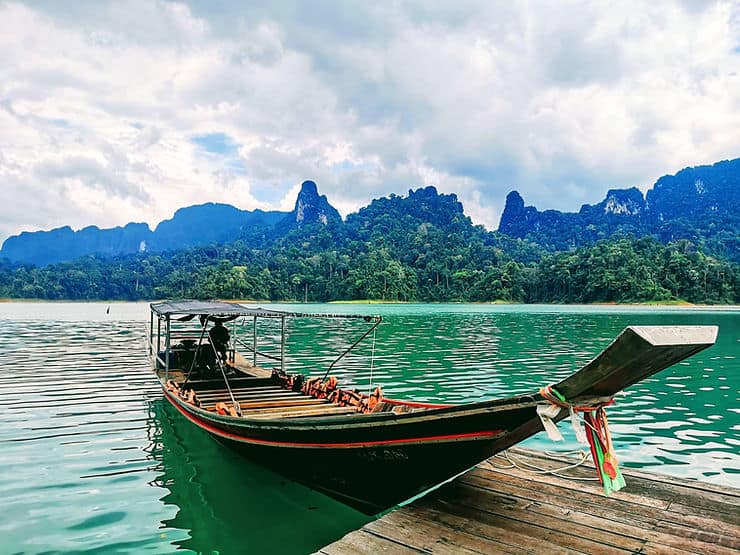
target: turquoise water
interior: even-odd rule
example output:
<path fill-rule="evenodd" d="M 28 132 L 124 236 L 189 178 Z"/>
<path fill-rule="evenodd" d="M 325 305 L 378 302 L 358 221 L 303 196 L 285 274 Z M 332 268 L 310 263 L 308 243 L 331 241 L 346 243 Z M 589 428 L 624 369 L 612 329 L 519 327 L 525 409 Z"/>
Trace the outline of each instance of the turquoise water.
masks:
<path fill-rule="evenodd" d="M 364 515 L 236 456 L 185 421 L 163 401 L 144 354 L 147 304 L 108 304 L 14 303 L 0 305 L 0 323 L 5 334 L 0 349 L 4 363 L 0 369 L 0 499 L 0 553 L 82 552 L 87 553 L 167 553 L 180 549 L 206 553 L 308 553 L 368 521 Z M 334 372 L 343 384 L 366 388 L 382 385 L 387 396 L 446 402 L 464 402 L 527 392 L 565 377 L 603 349 L 621 329 L 630 324 L 719 324 L 718 345 L 624 392 L 608 415 L 621 464 L 740 488 L 740 312 L 732 310 L 612 307 L 449 305 L 291 305 L 289 310 L 383 314 L 384 322 L 357 353 L 342 360 Z M 349 345 L 367 325 L 360 322 L 298 320 L 289 325 L 289 369 L 322 373 L 341 348 Z M 567 426 L 561 426 L 567 441 L 557 444 L 537 435 L 526 444 L 532 448 L 566 451 L 578 447 Z M 260 345 L 265 351 L 277 350 L 278 330 L 264 323 L 259 332 L 269 338 Z M 248 325 L 236 333 L 252 333 Z"/>

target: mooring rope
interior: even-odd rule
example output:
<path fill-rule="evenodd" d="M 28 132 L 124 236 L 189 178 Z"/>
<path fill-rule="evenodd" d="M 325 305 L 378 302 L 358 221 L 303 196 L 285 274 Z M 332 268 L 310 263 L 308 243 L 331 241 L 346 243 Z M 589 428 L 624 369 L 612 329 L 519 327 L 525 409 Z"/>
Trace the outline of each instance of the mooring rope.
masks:
<path fill-rule="evenodd" d="M 376 342 L 376 329 L 374 326 L 373 331 L 373 335 L 371 353 L 370 374 L 369 378 L 369 382 L 368 395 L 372 394 L 373 375 L 374 365 L 374 361 Z"/>
<path fill-rule="evenodd" d="M 561 472 L 579 467 L 589 460 L 591 454 L 583 450 L 577 450 L 565 454 L 576 453 L 580 454 L 580 460 L 568 465 L 553 469 L 547 469 L 531 463 L 524 461 L 512 454 L 504 451 L 503 455 L 512 466 L 520 470 L 536 474 L 551 475 L 565 479 L 579 481 L 598 481 L 599 479 L 594 477 L 572 476 L 561 474 Z"/>

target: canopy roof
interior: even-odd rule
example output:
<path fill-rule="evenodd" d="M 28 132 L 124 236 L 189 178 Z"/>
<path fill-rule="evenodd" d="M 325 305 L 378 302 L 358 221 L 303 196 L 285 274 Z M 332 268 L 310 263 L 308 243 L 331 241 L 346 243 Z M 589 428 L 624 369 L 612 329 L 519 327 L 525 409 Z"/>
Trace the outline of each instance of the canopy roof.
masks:
<path fill-rule="evenodd" d="M 175 315 L 180 315 L 215 316 L 219 317 L 230 316 L 250 316 L 279 317 L 288 315 L 290 313 L 271 310 L 264 310 L 260 308 L 249 308 L 237 303 L 233 303 L 218 301 L 180 300 L 182 301 L 165 301 L 151 304 L 151 310 L 155 313 L 162 316 Z"/>
<path fill-rule="evenodd" d="M 176 301 L 164 301 L 150 304 L 152 312 L 161 317 L 176 315 L 182 316 L 187 315 L 221 317 L 253 316 L 278 318 L 287 317 L 361 318 L 367 321 L 373 321 L 380 320 L 379 316 L 352 314 L 338 314 L 304 313 L 273 310 L 254 307 L 247 307 L 238 303 L 233 303 L 221 301 L 180 300 Z"/>

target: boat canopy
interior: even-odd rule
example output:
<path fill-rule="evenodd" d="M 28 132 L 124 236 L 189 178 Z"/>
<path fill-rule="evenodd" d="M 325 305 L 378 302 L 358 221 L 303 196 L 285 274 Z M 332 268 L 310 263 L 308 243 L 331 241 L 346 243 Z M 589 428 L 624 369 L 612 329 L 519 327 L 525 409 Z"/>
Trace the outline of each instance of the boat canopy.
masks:
<path fill-rule="evenodd" d="M 222 301 L 179 300 L 175 301 L 164 301 L 150 304 L 152 312 L 162 318 L 174 316 L 204 316 L 216 318 L 234 318 L 244 316 L 250 316 L 272 318 L 299 317 L 328 318 L 351 318 L 362 319 L 369 322 L 381 320 L 380 316 L 371 315 L 345 314 L 306 313 L 283 311 L 253 307 L 248 307 L 241 304 Z"/>
<path fill-rule="evenodd" d="M 264 310 L 260 308 L 250 308 L 237 303 L 232 303 L 220 301 L 179 300 L 177 301 L 165 301 L 151 304 L 151 310 L 156 314 L 160 316 L 179 316 L 184 315 L 207 316 L 222 317 L 237 316 L 284 317 L 289 313 L 279 311 L 269 310 Z"/>

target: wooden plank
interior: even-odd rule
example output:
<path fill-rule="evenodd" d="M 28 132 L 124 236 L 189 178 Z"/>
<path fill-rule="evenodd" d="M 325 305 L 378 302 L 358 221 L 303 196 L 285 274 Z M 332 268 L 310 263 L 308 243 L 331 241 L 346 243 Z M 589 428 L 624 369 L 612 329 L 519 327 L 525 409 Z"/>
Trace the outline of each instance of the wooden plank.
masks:
<path fill-rule="evenodd" d="M 248 385 L 245 387 L 238 387 L 246 380 L 252 380 L 255 378 L 240 378 L 232 384 L 230 381 L 230 386 L 233 392 L 236 389 L 263 393 L 268 392 L 286 391 L 274 385 L 260 386 L 252 386 Z M 197 392 L 202 392 L 206 393 L 210 392 L 229 391 L 223 384 L 223 381 L 209 380 L 207 382 L 213 382 L 214 388 L 195 388 Z M 198 382 L 191 381 L 190 384 L 197 384 Z"/>
<path fill-rule="evenodd" d="M 642 528 L 653 527 L 658 524 L 661 513 L 657 510 L 643 510 L 636 513 L 631 506 L 611 506 L 607 508 L 595 501 L 599 500 L 594 496 L 575 496 L 568 493 L 547 488 L 547 484 L 542 484 L 541 488 L 536 487 L 539 482 L 535 482 L 532 489 L 526 488 L 523 483 L 514 483 L 499 481 L 497 485 L 487 484 L 465 476 L 459 480 L 459 487 L 467 486 L 476 489 L 483 489 L 490 488 L 489 493 L 493 493 L 510 496 L 511 498 L 518 499 L 527 504 L 551 505 L 569 511 L 580 510 L 595 517 L 604 518 L 632 527 Z"/>
<path fill-rule="evenodd" d="M 282 405 L 267 405 L 255 408 L 250 408 L 250 406 L 240 403 L 240 407 L 242 411 L 243 416 L 250 417 L 278 413 L 298 412 L 308 410 L 314 410 L 318 408 L 335 405 L 328 405 L 318 402 L 307 402 L 288 406 Z M 219 401 L 224 403 L 228 406 L 231 406 L 231 401 L 227 396 Z M 204 407 L 207 410 L 215 410 L 218 403 Z"/>
<path fill-rule="evenodd" d="M 737 536 L 721 534 L 715 531 L 698 529 L 688 532 L 683 528 L 660 521 L 660 511 L 654 513 L 654 518 L 649 518 L 636 507 L 634 511 L 625 513 L 613 509 L 608 502 L 601 504 L 599 498 L 594 496 L 590 504 L 579 500 L 574 501 L 547 491 L 537 500 L 531 500 L 532 495 L 525 493 L 525 497 L 516 497 L 518 491 L 515 487 L 513 499 L 523 503 L 529 503 L 527 510 L 538 515 L 559 518 L 588 527 L 595 531 L 605 531 L 631 537 L 661 545 L 683 548 L 690 552 L 706 554 L 725 552 L 725 547 L 738 543 Z M 469 487 L 473 490 L 461 493 L 449 490 L 444 493 L 444 502 L 455 503 L 468 503 L 482 509 L 486 509 L 485 496 L 477 497 L 477 488 L 463 484 L 456 484 L 457 488 Z M 595 532 L 588 532 L 590 536 L 599 535 Z M 494 492 L 487 492 L 490 497 Z M 539 516 L 535 519 L 540 522 Z"/>
<path fill-rule="evenodd" d="M 219 402 L 226 402 L 231 403 L 231 398 L 227 394 L 206 399 L 198 398 L 201 401 L 201 405 L 205 405 L 209 406 L 214 405 Z M 287 400 L 281 399 L 268 399 L 264 400 L 260 400 L 259 403 L 265 403 L 263 407 L 255 406 L 255 408 L 268 408 L 278 406 L 274 403 L 283 403 Z M 249 399 L 245 399 L 238 396 L 233 397 L 239 402 L 241 406 L 248 408 L 252 404 Z M 291 405 L 301 406 L 307 404 L 314 404 L 309 402 L 305 402 L 302 400 L 290 400 L 295 401 Z"/>
<path fill-rule="evenodd" d="M 658 522 L 653 528 L 640 519 L 633 519 L 634 524 L 629 524 L 617 521 L 607 509 L 602 516 L 596 516 L 583 511 L 572 510 L 561 507 L 536 504 L 529 509 L 536 513 L 561 515 L 575 522 L 585 524 L 594 528 L 601 528 L 627 535 L 634 535 L 655 544 L 678 549 L 684 549 L 696 553 L 707 555 L 716 553 L 720 554 L 726 551 L 722 545 L 726 540 L 737 543 L 737 539 L 728 537 L 712 532 L 706 532 L 701 537 L 695 536 L 688 541 L 687 533 L 674 525 Z"/>
<path fill-rule="evenodd" d="M 347 414 L 355 414 L 355 410 L 347 407 L 340 407 L 332 405 L 327 405 L 329 406 L 316 408 L 312 407 L 302 407 L 301 410 L 296 409 L 291 411 L 275 412 L 266 413 L 254 415 L 250 413 L 244 416 L 251 419 L 274 419 L 295 418 L 311 416 L 333 416 Z"/>
<path fill-rule="evenodd" d="M 646 530 L 651 526 L 643 519 L 630 515 L 627 519 L 623 518 L 616 520 L 612 518 L 613 512 L 606 510 L 600 516 L 583 511 L 578 511 L 559 502 L 549 495 L 545 495 L 539 500 L 533 500 L 525 496 L 518 496 L 516 490 L 511 494 L 495 491 L 479 492 L 477 488 L 472 488 L 473 493 L 464 489 L 469 487 L 463 483 L 457 483 L 445 490 L 442 499 L 445 503 L 454 503 L 461 498 L 467 503 L 483 509 L 489 503 L 496 503 L 500 506 L 507 505 L 521 510 L 525 509 L 529 511 L 544 514 L 558 518 L 567 518 L 594 528 L 604 529 L 624 535 L 635 535 L 635 530 L 642 528 Z M 478 501 L 477 495 L 489 498 L 486 500 Z M 461 490 L 461 492 L 451 491 L 453 487 Z M 651 524 L 657 524 L 657 520 L 653 519 Z M 575 504 L 576 508 L 581 505 Z"/>
<path fill-rule="evenodd" d="M 247 386 L 254 389 L 262 388 L 265 389 L 277 389 L 276 385 L 272 383 L 271 379 L 263 377 L 239 376 L 241 377 L 233 377 L 229 378 L 229 384 L 232 389 L 241 386 Z M 202 391 L 211 390 L 215 388 L 225 388 L 222 376 L 218 376 L 207 379 L 192 379 L 187 382 L 186 387 L 193 388 L 197 391 Z"/>
<path fill-rule="evenodd" d="M 715 532 L 719 534 L 731 534 L 737 531 L 736 525 L 740 520 L 740 505 L 737 501 L 736 490 L 714 486 L 705 491 L 701 487 L 702 483 L 696 482 L 686 485 L 677 480 L 664 477 L 653 481 L 649 479 L 650 474 L 642 472 L 633 476 L 633 469 L 625 469 L 624 473 L 628 478 L 628 487 L 610 500 L 610 508 L 614 509 L 619 501 L 634 502 L 641 504 L 650 503 L 650 499 L 658 501 L 651 504 L 664 508 L 666 512 L 661 514 L 661 521 L 671 521 L 680 526 L 690 526 Z M 601 496 L 601 489 L 595 481 L 588 485 L 578 481 L 568 480 L 554 476 L 547 476 L 548 487 L 576 488 L 579 496 L 585 488 L 592 493 Z M 551 460 L 547 461 L 518 450 L 512 450 L 519 456 L 524 456 L 526 461 L 532 459 L 539 465 L 557 468 L 562 465 L 562 461 Z M 517 476 L 530 483 L 531 473 L 520 469 L 508 469 L 503 472 L 508 476 Z M 587 477 L 594 471 L 592 465 L 588 464 L 572 471 Z M 490 466 L 480 465 L 472 474 L 487 470 L 496 471 Z M 497 479 L 508 479 L 499 475 Z"/>
<path fill-rule="evenodd" d="M 684 550 L 684 549 L 667 546 L 662 544 L 658 544 L 651 542 L 646 542 L 639 553 L 642 555 L 644 554 L 651 555 L 701 555 L 703 554 Z"/>
<path fill-rule="evenodd" d="M 429 553 L 454 555 L 458 554 L 503 553 L 517 555 L 527 552 L 523 549 L 507 545 L 496 540 L 467 533 L 463 528 L 459 527 L 446 526 L 439 522 L 431 522 L 424 519 L 414 518 L 410 512 L 397 512 L 389 514 L 384 520 L 369 523 L 365 528 L 379 536 L 395 541 L 407 547 Z"/>
<path fill-rule="evenodd" d="M 406 555 L 423 553 L 423 551 L 411 548 L 402 544 L 389 539 L 378 536 L 366 530 L 361 530 L 352 533 L 332 544 L 321 549 L 319 552 L 325 555 L 369 555 L 373 554 Z"/>
<path fill-rule="evenodd" d="M 305 397 L 305 396 L 298 394 L 286 392 L 287 393 L 277 392 L 255 392 L 242 389 L 232 389 L 232 394 L 239 395 L 246 398 L 250 398 L 271 397 L 275 398 L 279 397 L 292 398 Z M 223 395 L 227 395 L 229 394 L 228 390 L 224 389 L 223 390 L 203 391 L 200 392 L 195 390 L 199 397 L 205 397 Z"/>
<path fill-rule="evenodd" d="M 292 412 L 297 411 L 312 410 L 319 407 L 335 407 L 331 403 L 313 400 L 313 402 L 304 404 L 298 404 L 290 406 L 282 406 L 252 408 L 246 407 L 242 411 L 251 415 L 266 414 L 280 412 Z"/>
<path fill-rule="evenodd" d="M 624 494 L 619 495 L 626 500 L 633 495 L 664 501 L 670 506 L 678 504 L 683 504 L 688 508 L 702 512 L 705 510 L 719 512 L 726 511 L 728 502 L 732 502 L 740 507 L 740 500 L 737 496 L 696 486 L 697 482 L 690 484 L 653 480 L 648 477 L 636 474 L 630 469 L 625 469 L 629 476 L 629 487 Z M 596 476 L 593 464 L 589 463 L 583 467 L 589 477 Z M 740 508 L 737 514 L 740 519 Z"/>
<path fill-rule="evenodd" d="M 570 520 L 541 514 L 534 518 L 529 508 L 515 505 L 503 505 L 495 502 L 484 503 L 481 497 L 465 495 L 451 502 L 447 492 L 444 505 L 438 504 L 434 498 L 424 503 L 419 504 L 420 509 L 428 507 L 446 511 L 450 515 L 480 522 L 484 522 L 511 532 L 541 539 L 544 545 L 555 545 L 588 553 L 619 553 L 639 551 L 644 541 L 639 538 L 590 527 Z"/>
<path fill-rule="evenodd" d="M 285 407 L 306 405 L 313 404 L 326 404 L 325 401 L 315 399 L 307 397 L 302 398 L 280 399 L 282 398 L 253 401 L 250 399 L 234 395 L 235 399 L 239 401 L 244 410 L 253 409 L 277 407 Z M 227 394 L 221 396 L 209 398 L 205 400 L 199 397 L 202 403 L 210 401 L 211 402 L 219 399 L 228 400 L 232 400 Z"/>
<path fill-rule="evenodd" d="M 738 506 L 729 507 L 723 511 L 697 511 L 696 506 L 676 504 L 672 503 L 669 509 L 668 514 L 672 520 L 692 527 L 699 528 L 711 529 L 721 533 L 730 533 L 731 530 L 737 531 L 740 520 Z"/>
<path fill-rule="evenodd" d="M 260 406 L 252 406 L 248 404 L 239 403 L 243 413 L 256 414 L 279 412 L 298 411 L 308 409 L 313 409 L 319 406 L 327 406 L 327 404 L 314 400 L 309 402 L 305 402 L 295 403 L 291 405 L 275 404 L 276 405 L 259 403 Z M 231 405 L 231 400 L 227 397 L 225 397 L 220 400 L 228 405 Z M 217 403 L 211 405 L 215 408 Z"/>
<path fill-rule="evenodd" d="M 506 467 L 506 462 L 499 457 L 490 459 L 448 484 L 364 527 L 361 538 L 371 533 L 413 550 L 428 553 L 628 553 L 682 555 L 740 555 L 740 506 L 737 489 L 680 480 L 643 471 L 623 470 L 628 486 L 607 499 L 597 482 L 583 482 L 595 472 L 585 464 L 566 471 L 575 478 L 536 474 L 521 467 Z M 552 470 L 572 464 L 574 460 L 516 449 L 512 450 L 517 462 Z M 345 536 L 340 542 L 351 541 L 356 532 Z M 342 553 L 338 550 L 323 553 Z"/>
<path fill-rule="evenodd" d="M 564 480 L 565 484 L 553 483 L 558 479 L 547 475 L 547 483 L 539 477 L 534 481 L 535 475 L 522 476 L 500 472 L 495 473 L 487 472 L 483 474 L 475 469 L 461 478 L 462 482 L 490 489 L 494 491 L 515 491 L 537 500 L 551 499 L 555 496 L 565 496 L 564 502 L 575 502 L 583 504 L 592 503 L 596 500 L 602 501 L 603 493 L 592 486 L 576 481 L 568 482 Z M 609 508 L 630 514 L 639 508 L 641 514 L 659 516 L 661 510 L 666 510 L 670 504 L 662 500 L 656 500 L 627 494 L 621 491 L 620 498 L 613 498 Z"/>
<path fill-rule="evenodd" d="M 671 485 L 685 490 L 690 494 L 697 491 L 701 491 L 703 497 L 708 493 L 719 494 L 721 499 L 734 498 L 740 499 L 740 489 L 735 489 L 687 478 L 680 478 L 634 468 L 629 468 L 627 471 L 631 477 L 647 480 L 652 483 Z M 550 462 L 554 468 L 562 465 L 565 455 L 551 454 L 518 447 L 507 450 L 506 454 L 511 454 L 538 461 Z M 573 470 L 577 473 L 579 468 L 589 472 L 593 472 L 593 464 L 589 462 Z M 501 455 L 490 458 L 488 462 L 501 458 Z"/>
<path fill-rule="evenodd" d="M 301 395 L 303 394 L 299 392 L 295 392 L 272 386 L 264 386 L 256 387 L 247 385 L 242 387 L 238 383 L 230 387 L 232 392 L 237 391 L 256 395 L 269 394 L 276 394 L 280 393 L 284 394 Z M 228 391 L 227 387 L 217 384 L 221 387 L 217 387 L 205 389 L 202 388 L 196 391 L 204 394 L 224 392 Z"/>
<path fill-rule="evenodd" d="M 411 507 L 407 510 L 393 512 L 382 519 L 384 523 L 393 524 L 393 518 L 400 518 L 404 517 L 410 522 L 423 522 L 432 523 L 432 527 L 426 531 L 426 535 L 434 538 L 436 534 L 433 526 L 445 527 L 457 533 L 454 538 L 472 549 L 476 549 L 483 553 L 500 552 L 519 553 L 523 552 L 528 553 L 535 552 L 542 549 L 542 544 L 539 539 L 505 529 L 499 526 L 473 519 L 467 519 L 444 511 L 435 511 L 426 505 L 425 507 Z M 569 553 L 568 549 L 557 546 L 549 545 L 547 552 L 555 555 Z"/>
<path fill-rule="evenodd" d="M 272 375 L 272 371 L 258 365 L 254 365 L 245 358 L 242 354 L 235 350 L 234 355 L 234 360 L 232 364 L 241 371 L 260 377 L 269 377 Z"/>
<path fill-rule="evenodd" d="M 649 527 L 650 530 L 659 528 L 666 533 L 672 533 L 689 528 L 695 529 L 693 537 L 698 540 L 711 543 L 725 543 L 734 540 L 740 533 L 739 527 L 724 523 L 721 519 L 696 520 L 702 517 L 673 512 L 663 500 L 657 501 L 657 506 L 647 498 L 633 495 L 623 491 L 616 496 L 608 499 L 604 497 L 600 490 L 592 486 L 586 491 L 581 491 L 589 487 L 581 484 L 581 490 L 577 489 L 579 482 L 567 483 L 565 487 L 559 487 L 551 482 L 561 480 L 555 477 L 548 477 L 548 482 L 533 482 L 530 476 L 515 476 L 502 474 L 485 478 L 476 474 L 477 469 L 460 478 L 461 483 L 498 492 L 504 492 L 525 498 L 538 503 L 545 504 L 557 502 L 558 506 L 600 517 L 608 521 L 621 522 L 633 527 Z M 639 515 L 639 521 L 634 520 L 633 515 Z M 728 507 L 728 513 L 734 509 Z M 680 537 L 687 538 L 686 533 Z"/>
<path fill-rule="evenodd" d="M 326 403 L 316 399 L 310 398 L 304 398 L 300 399 L 278 400 L 267 401 L 251 402 L 242 403 L 242 409 L 247 410 L 269 408 L 287 408 L 305 406 L 325 405 Z"/>

